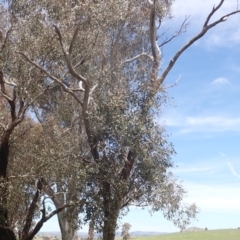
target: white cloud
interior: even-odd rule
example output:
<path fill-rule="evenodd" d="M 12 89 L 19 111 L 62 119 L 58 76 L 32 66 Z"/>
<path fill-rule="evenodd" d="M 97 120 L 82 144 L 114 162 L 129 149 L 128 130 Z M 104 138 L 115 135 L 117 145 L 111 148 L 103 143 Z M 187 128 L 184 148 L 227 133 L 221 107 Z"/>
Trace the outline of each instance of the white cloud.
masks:
<path fill-rule="evenodd" d="M 240 191 L 239 187 L 234 187 L 227 185 L 206 185 L 190 183 L 184 183 L 184 187 L 188 190 L 188 197 L 184 200 L 189 203 L 195 202 L 200 209 L 203 210 L 216 210 L 220 212 L 225 211 L 231 211 L 240 210 Z"/>
<path fill-rule="evenodd" d="M 217 78 L 211 82 L 213 83 L 212 84 L 218 85 L 221 84 L 219 85 L 229 84 L 229 82 L 226 78 L 220 77 L 218 78 Z"/>

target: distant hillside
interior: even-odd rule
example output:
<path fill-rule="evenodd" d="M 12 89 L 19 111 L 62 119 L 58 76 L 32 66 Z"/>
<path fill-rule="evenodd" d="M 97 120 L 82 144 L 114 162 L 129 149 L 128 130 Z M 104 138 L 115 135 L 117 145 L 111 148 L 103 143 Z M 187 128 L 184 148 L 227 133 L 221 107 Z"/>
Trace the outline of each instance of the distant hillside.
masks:
<path fill-rule="evenodd" d="M 130 235 L 133 236 L 152 236 L 157 235 L 168 234 L 165 232 L 155 232 L 141 231 L 133 231 L 135 232 L 130 232 Z"/>

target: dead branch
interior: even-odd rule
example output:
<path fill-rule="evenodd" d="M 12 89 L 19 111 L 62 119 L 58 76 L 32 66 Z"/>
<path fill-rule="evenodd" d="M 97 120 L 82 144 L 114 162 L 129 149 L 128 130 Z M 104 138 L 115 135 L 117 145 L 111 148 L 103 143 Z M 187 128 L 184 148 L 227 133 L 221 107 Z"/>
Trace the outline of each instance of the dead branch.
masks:
<path fill-rule="evenodd" d="M 188 25 L 188 23 L 186 23 L 189 18 L 189 16 L 186 16 L 184 20 L 178 31 L 174 34 L 168 39 L 167 39 L 160 44 L 159 47 L 160 48 L 164 46 L 166 44 L 170 42 L 175 38 L 182 34 L 184 32 L 185 32 Z"/>
<path fill-rule="evenodd" d="M 174 65 L 181 54 L 189 47 L 195 42 L 206 34 L 208 30 L 212 28 L 218 24 L 223 22 L 227 20 L 228 17 L 235 14 L 240 13 L 240 10 L 234 11 L 230 13 L 223 16 L 217 20 L 210 24 L 209 23 L 209 22 L 216 11 L 220 8 L 224 1 L 225 0 L 221 0 L 217 7 L 213 7 L 212 11 L 209 13 L 201 31 L 186 43 L 183 47 L 179 49 L 173 57 L 164 71 L 161 76 L 157 78 L 158 86 L 158 88 L 159 88 Z M 159 89 L 154 90 L 156 91 Z"/>

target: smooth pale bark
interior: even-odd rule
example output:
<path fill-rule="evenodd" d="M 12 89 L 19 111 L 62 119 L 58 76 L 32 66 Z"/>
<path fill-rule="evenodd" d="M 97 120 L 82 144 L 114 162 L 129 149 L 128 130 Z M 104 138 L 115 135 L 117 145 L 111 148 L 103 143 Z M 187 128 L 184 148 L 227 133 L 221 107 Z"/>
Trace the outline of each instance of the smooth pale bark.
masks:
<path fill-rule="evenodd" d="M 61 232 L 62 238 L 62 240 L 73 240 L 77 239 L 78 235 L 77 237 L 77 231 L 76 227 L 74 227 L 70 224 L 69 224 L 67 219 L 65 219 L 62 215 L 61 217 L 62 213 L 58 214 L 58 219 Z"/>
<path fill-rule="evenodd" d="M 68 220 L 70 219 L 65 216 L 66 214 L 66 209 L 57 214 L 58 221 L 62 237 L 62 240 L 73 240 L 77 239 L 77 220 L 78 218 L 77 213 L 74 212 L 74 208 L 71 215 L 73 215 L 72 218 L 75 222 L 71 222 Z M 45 192 L 50 196 L 54 204 L 56 209 L 57 209 L 65 204 L 65 198 L 63 194 L 55 195 L 54 197 L 54 191 L 49 187 L 47 188 L 45 188 Z M 63 192 L 64 191 L 60 188 L 62 187 L 58 185 L 57 187 L 57 191 L 59 192 Z M 71 211 L 71 209 L 68 210 Z"/>
<path fill-rule="evenodd" d="M 88 240 L 93 240 L 94 238 L 94 221 L 91 220 L 89 224 L 88 236 Z"/>

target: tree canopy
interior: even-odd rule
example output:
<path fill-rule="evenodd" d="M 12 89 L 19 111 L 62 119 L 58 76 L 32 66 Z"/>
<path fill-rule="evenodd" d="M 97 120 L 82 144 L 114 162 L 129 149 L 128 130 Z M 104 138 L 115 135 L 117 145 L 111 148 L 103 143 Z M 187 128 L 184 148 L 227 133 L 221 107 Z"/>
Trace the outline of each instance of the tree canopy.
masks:
<path fill-rule="evenodd" d="M 197 210 L 195 205 L 186 205 L 181 202 L 186 192 L 169 170 L 174 165 L 170 158 L 175 152 L 164 128 L 157 119 L 160 115 L 162 106 L 167 102 L 167 95 L 163 83 L 180 55 L 211 28 L 224 21 L 229 16 L 240 12 L 234 11 L 211 23 L 211 18 L 222 5 L 224 0 L 212 9 L 199 33 L 177 51 L 165 69 L 161 69 L 161 49 L 175 37 L 163 38 L 160 33 L 161 23 L 171 17 L 171 0 L 140 1 L 118 0 L 102 1 L 82 0 L 41 1 L 13 0 L 0 5 L 0 88 L 1 123 L 0 138 L 0 177 L 1 181 L 0 196 L 0 240 L 12 240 L 18 238 L 22 240 L 32 239 L 46 222 L 57 213 L 63 239 L 72 239 L 79 225 L 90 221 L 91 228 L 103 233 L 103 240 L 114 240 L 118 217 L 128 212 L 130 206 L 151 207 L 152 211 L 162 211 L 165 217 L 182 229 L 195 217 Z M 49 200 L 54 204 L 55 210 L 47 208 Z M 184 30 L 184 22 L 177 35 Z"/>

